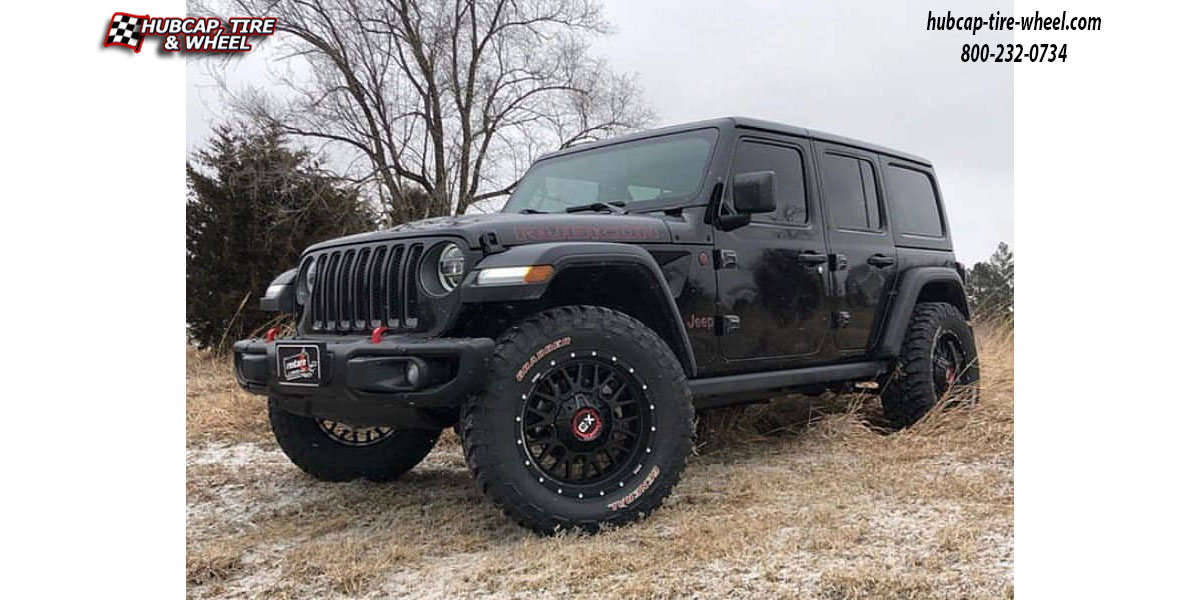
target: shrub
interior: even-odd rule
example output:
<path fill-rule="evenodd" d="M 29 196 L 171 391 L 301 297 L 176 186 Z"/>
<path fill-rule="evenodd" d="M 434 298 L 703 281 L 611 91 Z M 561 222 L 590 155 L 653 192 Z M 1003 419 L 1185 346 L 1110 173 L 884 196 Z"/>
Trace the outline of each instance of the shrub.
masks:
<path fill-rule="evenodd" d="M 369 208 L 357 193 L 323 172 L 319 161 L 306 151 L 288 148 L 277 131 L 255 131 L 227 125 L 216 129 L 206 148 L 195 152 L 186 165 L 188 192 L 186 212 L 187 243 L 186 310 L 189 337 L 202 347 L 226 350 L 234 340 L 250 335 L 273 317 L 258 310 L 258 299 L 275 276 L 295 266 L 300 253 L 311 243 L 374 228 L 375 223 Z"/>

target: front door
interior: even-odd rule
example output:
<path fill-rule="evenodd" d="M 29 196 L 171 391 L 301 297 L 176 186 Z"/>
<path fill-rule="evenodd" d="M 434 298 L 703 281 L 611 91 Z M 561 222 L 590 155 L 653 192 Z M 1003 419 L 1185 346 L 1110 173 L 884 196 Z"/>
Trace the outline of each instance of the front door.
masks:
<path fill-rule="evenodd" d="M 884 206 L 878 162 L 872 153 L 833 144 L 817 143 L 815 147 L 818 157 L 825 222 L 831 262 L 833 292 L 832 313 L 835 343 L 840 356 L 855 356 L 865 354 L 881 322 L 879 313 L 895 281 L 897 255 Z"/>
<path fill-rule="evenodd" d="M 782 368 L 810 361 L 820 352 L 829 329 L 829 312 L 827 306 L 827 251 L 819 204 L 815 199 L 815 179 L 807 140 L 780 135 L 746 135 L 738 140 L 724 192 L 724 211 L 732 211 L 732 182 L 735 174 L 765 171 L 774 171 L 776 186 L 776 211 L 755 215 L 749 224 L 731 231 L 714 231 L 717 286 L 719 291 L 717 328 L 722 356 L 729 361 L 755 361 L 753 368 Z"/>

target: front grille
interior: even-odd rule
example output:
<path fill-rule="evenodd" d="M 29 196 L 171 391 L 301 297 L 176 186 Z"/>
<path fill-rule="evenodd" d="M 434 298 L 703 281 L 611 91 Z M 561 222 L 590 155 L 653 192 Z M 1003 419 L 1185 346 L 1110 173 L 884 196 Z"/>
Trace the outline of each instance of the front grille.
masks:
<path fill-rule="evenodd" d="M 311 256 L 306 268 L 316 268 L 315 284 L 310 294 L 309 327 L 313 332 L 332 333 L 369 331 L 384 324 L 391 330 L 412 330 L 419 326 L 417 315 L 418 301 L 417 280 L 419 261 L 424 248 L 424 243 L 392 243 L 331 250 Z"/>

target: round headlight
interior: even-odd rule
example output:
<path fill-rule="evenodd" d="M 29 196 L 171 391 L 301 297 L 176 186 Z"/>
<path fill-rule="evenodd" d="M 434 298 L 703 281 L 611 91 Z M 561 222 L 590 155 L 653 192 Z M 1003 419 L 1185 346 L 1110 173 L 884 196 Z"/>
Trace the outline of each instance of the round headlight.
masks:
<path fill-rule="evenodd" d="M 315 288 L 317 273 L 317 266 L 314 260 L 313 262 L 310 262 L 305 272 L 304 284 L 306 292 L 310 293 Z"/>
<path fill-rule="evenodd" d="M 446 292 L 453 291 L 461 282 L 465 272 L 465 258 L 461 250 L 456 244 L 449 243 L 444 246 L 439 255 L 437 266 L 437 274 L 439 282 Z"/>
<path fill-rule="evenodd" d="M 309 261 L 303 268 L 301 276 L 296 287 L 296 295 L 297 303 L 301 305 L 307 305 L 308 301 L 311 296 L 311 292 L 314 288 L 316 283 L 316 266 L 315 261 Z"/>

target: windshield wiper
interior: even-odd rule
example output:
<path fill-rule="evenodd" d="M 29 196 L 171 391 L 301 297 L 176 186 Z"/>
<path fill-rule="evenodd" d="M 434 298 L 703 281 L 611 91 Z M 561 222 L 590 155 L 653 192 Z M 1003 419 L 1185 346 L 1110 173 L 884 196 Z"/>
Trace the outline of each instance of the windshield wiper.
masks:
<path fill-rule="evenodd" d="M 611 202 L 594 202 L 589 204 L 573 206 L 566 208 L 564 212 L 569 213 L 588 211 L 606 211 L 616 214 L 625 214 L 628 212 L 623 208 L 627 204 L 623 201 L 618 200 Z"/>
<path fill-rule="evenodd" d="M 519 211 L 520 214 L 548 214 L 543 211 L 535 209 L 529 208 L 524 208 Z"/>

